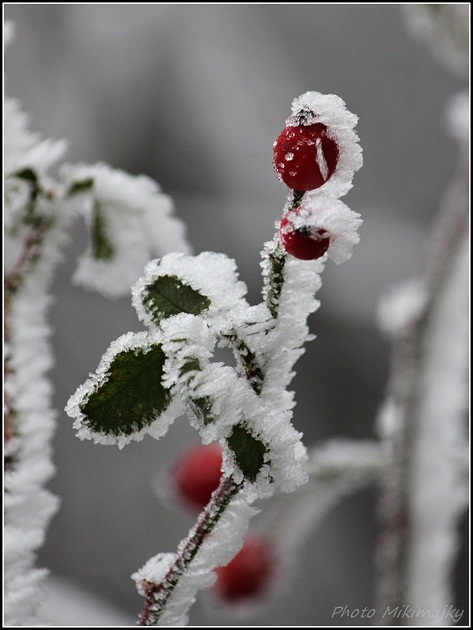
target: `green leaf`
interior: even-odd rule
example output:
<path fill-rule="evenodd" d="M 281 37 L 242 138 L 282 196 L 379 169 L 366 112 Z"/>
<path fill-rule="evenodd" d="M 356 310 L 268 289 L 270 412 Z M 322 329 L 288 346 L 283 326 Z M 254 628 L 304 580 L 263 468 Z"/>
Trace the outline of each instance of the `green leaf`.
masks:
<path fill-rule="evenodd" d="M 210 306 L 211 302 L 209 298 L 181 281 L 177 276 L 168 275 L 164 275 L 159 277 L 153 282 L 147 285 L 143 290 L 142 303 L 156 325 L 159 325 L 162 319 L 181 313 L 186 313 L 195 315 L 199 315 Z"/>
<path fill-rule="evenodd" d="M 71 186 L 68 191 L 68 194 L 71 195 L 83 192 L 89 190 L 93 187 L 94 183 L 94 179 L 90 177 L 83 180 L 73 182 Z"/>
<path fill-rule="evenodd" d="M 229 447 L 235 455 L 236 462 L 246 479 L 251 481 L 255 481 L 256 477 L 264 463 L 264 456 L 267 451 L 266 445 L 261 441 L 255 438 L 243 425 L 239 424 L 234 426 L 232 433 L 227 441 Z"/>
<path fill-rule="evenodd" d="M 130 435 L 149 425 L 168 408 L 171 398 L 170 392 L 161 384 L 165 356 L 160 345 L 156 345 L 146 352 L 143 348 L 132 349 L 119 353 L 113 360 L 108 371 L 108 379 L 88 399 L 81 409 L 85 416 L 84 423 L 94 432 L 109 435 Z"/>
<path fill-rule="evenodd" d="M 93 257 L 100 260 L 109 260 L 114 256 L 115 250 L 107 235 L 106 227 L 107 227 L 105 218 L 99 207 L 98 203 L 96 203 L 93 210 L 92 225 L 91 233 Z"/>

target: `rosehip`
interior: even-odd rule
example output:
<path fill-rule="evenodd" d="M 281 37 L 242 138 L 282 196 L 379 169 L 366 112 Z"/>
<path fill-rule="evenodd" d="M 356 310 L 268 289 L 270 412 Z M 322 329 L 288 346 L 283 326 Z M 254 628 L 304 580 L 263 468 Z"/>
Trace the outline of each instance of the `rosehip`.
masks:
<path fill-rule="evenodd" d="M 292 211 L 281 219 L 279 231 L 280 242 L 285 251 L 295 257 L 302 260 L 314 260 L 323 256 L 326 252 L 330 244 L 330 237 L 328 232 L 322 228 L 306 225 L 296 226 L 290 216 L 291 214 L 295 214 L 296 211 Z"/>
<path fill-rule="evenodd" d="M 276 565 L 275 556 L 271 544 L 259 537 L 253 536 L 246 539 L 242 548 L 228 565 L 216 568 L 217 580 L 214 587 L 216 592 L 222 599 L 233 602 L 252 599 L 261 595 L 268 589 L 275 572 Z"/>
<path fill-rule="evenodd" d="M 190 449 L 181 457 L 174 470 L 173 483 L 177 496 L 189 507 L 200 511 L 209 501 L 212 493 L 218 486 L 221 478 L 222 448 L 218 443 L 207 445 L 199 445 Z"/>
<path fill-rule="evenodd" d="M 274 145 L 274 167 L 285 184 L 291 189 L 303 191 L 313 190 L 323 185 L 333 174 L 337 165 L 339 153 L 338 143 L 327 135 L 327 127 L 322 122 L 308 125 L 287 126 L 279 135 Z"/>

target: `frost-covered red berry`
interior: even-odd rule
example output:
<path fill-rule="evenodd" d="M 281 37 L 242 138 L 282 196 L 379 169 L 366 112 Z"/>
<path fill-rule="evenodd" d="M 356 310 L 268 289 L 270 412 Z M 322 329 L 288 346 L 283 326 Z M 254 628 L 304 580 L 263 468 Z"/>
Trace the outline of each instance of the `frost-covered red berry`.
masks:
<path fill-rule="evenodd" d="M 214 587 L 217 595 L 228 602 L 247 601 L 262 595 L 267 591 L 274 577 L 276 566 L 275 552 L 269 542 L 257 536 L 251 536 L 246 539 L 241 550 L 227 566 L 216 568 L 217 580 Z"/>
<path fill-rule="evenodd" d="M 274 145 L 274 166 L 280 177 L 287 186 L 293 190 L 306 191 L 317 189 L 325 183 L 333 174 L 337 165 L 339 154 L 339 148 L 337 142 L 328 135 L 327 126 L 322 123 L 315 123 L 307 125 L 300 124 L 293 126 L 287 126 L 279 135 Z"/>
<path fill-rule="evenodd" d="M 209 501 L 212 493 L 219 485 L 221 475 L 222 455 L 223 451 L 220 445 L 215 443 L 208 445 L 199 445 L 192 448 L 181 456 L 173 472 L 173 485 L 178 498 L 189 507 L 200 511 Z"/>
<path fill-rule="evenodd" d="M 295 257 L 302 260 L 314 260 L 323 256 L 328 250 L 330 243 L 330 235 L 324 228 L 301 224 L 296 210 L 293 210 L 284 216 L 280 223 L 279 234 L 280 242 L 285 251 Z"/>

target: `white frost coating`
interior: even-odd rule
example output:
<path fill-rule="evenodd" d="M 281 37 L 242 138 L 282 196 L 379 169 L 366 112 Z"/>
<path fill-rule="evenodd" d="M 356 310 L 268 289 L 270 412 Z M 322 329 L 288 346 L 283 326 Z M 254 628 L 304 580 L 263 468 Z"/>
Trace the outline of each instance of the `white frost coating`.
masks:
<path fill-rule="evenodd" d="M 44 254 L 34 267 L 34 271 L 26 276 L 11 301 L 8 314 L 9 342 L 5 355 L 11 369 L 5 388 L 5 394 L 11 399 L 15 413 L 14 420 L 15 438 L 9 453 L 13 460 L 12 468 L 7 468 L 4 479 L 5 493 L 5 579 L 5 624 L 10 625 L 27 625 L 33 623 L 35 610 L 42 597 L 40 586 L 48 571 L 34 569 L 35 554 L 44 541 L 45 530 L 58 505 L 58 500 L 44 486 L 55 471 L 51 462 L 51 441 L 54 429 L 55 413 L 51 407 L 51 388 L 47 375 L 53 362 L 49 345 L 50 328 L 46 323 L 46 314 L 50 304 L 50 299 L 46 292 L 50 282 L 52 272 L 60 258 L 60 250 L 64 242 L 68 217 L 60 214 L 55 205 L 50 211 L 57 214 L 56 225 L 46 233 L 44 244 Z M 4 238 L 10 239 L 7 231 Z"/>
<path fill-rule="evenodd" d="M 163 581 L 172 565 L 177 558 L 177 553 L 161 553 L 149 559 L 143 567 L 132 575 L 131 578 L 135 581 L 139 594 L 146 597 L 145 586 L 146 582 L 157 584 L 159 584 Z"/>
<path fill-rule="evenodd" d="M 330 233 L 330 244 L 326 254 L 338 265 L 351 258 L 353 246 L 358 243 L 360 239 L 357 230 L 362 222 L 360 215 L 352 211 L 340 200 L 324 196 L 312 196 L 308 195 L 297 210 L 289 210 L 286 215 L 295 229 L 306 227 L 313 228 L 322 228 Z"/>
<path fill-rule="evenodd" d="M 66 145 L 64 141 L 42 140 L 40 135 L 28 130 L 28 118 L 15 100 L 6 98 L 4 104 L 4 211 L 5 277 L 8 283 L 5 290 L 5 400 L 6 405 L 5 426 L 4 526 L 5 530 L 4 551 L 4 605 L 6 625 L 34 625 L 36 609 L 42 598 L 41 584 L 48 571 L 34 568 L 37 551 L 43 543 L 46 529 L 58 505 L 57 499 L 44 487 L 55 471 L 51 461 L 51 443 L 56 415 L 51 406 L 51 388 L 48 375 L 53 363 L 49 341 L 51 331 L 45 320 L 50 304 L 49 289 L 53 272 L 61 257 L 61 249 L 66 239 L 65 234 L 71 215 L 63 211 L 61 203 L 62 187 L 48 177 L 47 172 L 63 155 Z M 22 262 L 32 257 L 27 244 L 36 237 L 35 229 L 23 222 L 30 202 L 31 185 L 14 174 L 30 168 L 36 173 L 38 188 L 49 193 L 48 198 L 38 194 L 35 205 L 36 216 L 50 219 L 54 222 L 42 235 L 41 254 L 25 273 Z M 8 286 L 17 287 L 12 292 Z"/>
<path fill-rule="evenodd" d="M 95 442 L 106 445 L 116 445 L 120 448 L 133 441 L 141 441 L 146 434 L 150 434 L 157 439 L 166 433 L 170 425 L 183 411 L 183 405 L 178 401 L 172 401 L 168 408 L 151 424 L 129 435 L 119 435 L 115 436 L 94 431 L 84 422 L 85 416 L 81 409 L 87 402 L 90 396 L 100 388 L 108 380 L 110 367 L 116 356 L 123 352 L 135 349 L 150 351 L 154 345 L 161 343 L 162 338 L 159 332 L 155 332 L 126 333 L 113 342 L 111 344 L 103 356 L 96 371 L 76 391 L 70 398 L 65 408 L 66 413 L 74 420 L 73 428 L 78 430 L 76 434 L 80 439 L 91 439 Z"/>
<path fill-rule="evenodd" d="M 401 283 L 390 288 L 381 299 L 378 306 L 378 318 L 379 324 L 382 330 L 390 335 L 393 339 L 397 338 L 403 334 L 407 326 L 411 325 L 419 315 L 422 309 L 424 308 L 427 295 L 425 285 L 420 278 Z"/>
<path fill-rule="evenodd" d="M 296 126 L 299 122 L 299 115 L 303 112 L 305 124 L 324 123 L 327 127 L 327 135 L 338 143 L 339 151 L 338 163 L 334 173 L 325 184 L 307 194 L 316 196 L 320 194 L 338 198 L 344 195 L 351 189 L 353 176 L 363 163 L 362 152 L 357 134 L 354 129 L 358 121 L 358 117 L 346 109 L 345 102 L 335 94 L 324 95 L 314 91 L 304 93 L 292 101 L 292 115 L 287 119 L 286 124 Z"/>
<path fill-rule="evenodd" d="M 324 260 L 306 261 L 300 261 L 288 256 L 284 270 L 285 281 L 279 302 L 279 314 L 274 326 L 267 335 L 266 340 L 267 353 L 265 366 L 266 378 L 261 397 L 282 411 L 290 410 L 294 407 L 293 393 L 286 390 L 294 375 L 293 366 L 304 351 L 303 345 L 314 338 L 309 332 L 307 321 L 308 314 L 316 311 L 321 304 L 314 296 L 322 284 L 320 275 L 324 267 Z M 269 255 L 275 248 L 274 242 L 270 242 L 265 245 L 263 264 L 263 273 L 266 277 L 269 272 Z"/>
<path fill-rule="evenodd" d="M 187 256 L 181 253 L 170 253 L 159 259 L 150 261 L 145 268 L 145 274 L 133 287 L 132 291 L 133 297 L 132 301 L 140 320 L 149 326 L 154 326 L 151 317 L 142 304 L 142 297 L 147 285 L 153 284 L 160 276 L 177 276 L 181 281 L 211 300 L 211 304 L 205 312 L 205 318 L 210 319 L 217 316 L 225 317 L 227 312 L 237 307 L 241 302 L 245 304 L 246 285 L 238 279 L 237 269 L 235 261 L 223 254 L 211 252 L 203 252 L 196 256 Z"/>
<path fill-rule="evenodd" d="M 254 483 L 255 490 L 260 497 L 268 496 L 278 488 L 284 491 L 290 491 L 307 480 L 304 470 L 305 450 L 300 441 L 301 435 L 291 426 L 291 414 L 285 409 L 279 410 L 272 399 L 257 395 L 246 379 L 240 377 L 232 367 L 209 361 L 216 339 L 211 333 L 207 324 L 201 317 L 181 313 L 162 322 L 163 340 L 163 349 L 166 355 L 163 383 L 176 396 L 189 400 L 207 397 L 211 402 L 213 421 L 205 425 L 197 416 L 191 422 L 200 433 L 204 442 L 223 441 L 229 436 L 234 425 L 242 422 L 254 437 L 263 441 L 267 448 L 266 460 L 268 464 L 263 466 Z M 226 476 L 232 476 L 237 483 L 244 480 L 230 450 L 225 449 L 223 471 Z M 183 370 L 185 366 L 197 358 L 199 368 L 192 370 Z"/>
<path fill-rule="evenodd" d="M 240 491 L 225 510 L 214 529 L 204 540 L 198 552 L 185 574 L 181 577 L 170 598 L 161 617 L 158 626 L 180 626 L 188 624 L 187 614 L 199 590 L 207 588 L 213 584 L 216 578 L 213 570 L 217 567 L 226 565 L 236 554 L 242 546 L 250 519 L 259 512 L 250 505 L 255 501 L 256 495 L 250 491 Z M 192 529 L 188 536 L 194 534 Z M 134 577 L 140 575 L 140 571 Z"/>
<path fill-rule="evenodd" d="M 466 233 L 463 242 L 459 242 L 453 270 L 447 278 L 431 321 L 425 347 L 425 369 L 422 380 L 422 395 L 417 429 L 419 433 L 417 454 L 414 463 L 410 511 L 413 519 L 412 532 L 412 549 L 409 559 L 409 600 L 426 609 L 432 609 L 453 601 L 453 594 L 450 590 L 450 578 L 452 563 L 458 543 L 456 528 L 461 512 L 466 508 L 468 497 L 468 484 L 462 467 L 457 458 L 459 448 L 467 442 L 466 415 L 467 417 L 469 348 L 468 341 L 469 323 L 468 319 L 469 305 L 469 239 Z"/>
<path fill-rule="evenodd" d="M 81 193 L 82 211 L 88 221 L 93 222 L 94 213 L 99 212 L 103 220 L 103 231 L 114 252 L 109 258 L 95 258 L 91 249 L 80 257 L 73 281 L 87 288 L 94 289 L 108 297 L 114 298 L 129 294 L 130 287 L 137 279 L 147 261 L 155 256 L 171 251 L 189 252 L 190 248 L 184 236 L 184 224 L 173 215 L 173 205 L 171 199 L 160 191 L 158 184 L 145 175 L 133 176 L 103 164 L 91 165 L 68 165 L 62 169 L 61 175 L 68 188 L 76 182 L 93 179 L 93 187 L 89 190 Z"/>

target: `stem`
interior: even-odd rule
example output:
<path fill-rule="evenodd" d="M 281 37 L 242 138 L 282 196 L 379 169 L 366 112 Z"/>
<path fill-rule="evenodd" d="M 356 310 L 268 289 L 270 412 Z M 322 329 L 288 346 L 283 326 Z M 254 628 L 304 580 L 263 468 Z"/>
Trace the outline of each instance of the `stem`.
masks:
<path fill-rule="evenodd" d="M 294 209 L 300 207 L 303 198 L 305 194 L 305 191 L 293 190 L 292 193 L 293 191 L 292 209 Z"/>
<path fill-rule="evenodd" d="M 435 335 L 437 331 L 439 314 L 457 263 L 457 252 L 468 230 L 468 192 L 462 188 L 464 180 L 459 177 L 438 219 L 436 232 L 430 248 L 430 257 L 427 263 L 425 277 L 426 301 L 416 318 L 406 330 L 403 337 L 395 344 L 390 388 L 392 398 L 399 412 L 398 425 L 392 439 L 391 464 L 385 476 L 380 512 L 381 520 L 381 534 L 379 559 L 380 603 L 379 608 L 381 614 L 389 608 L 395 616 L 396 608 L 410 603 L 412 584 L 411 572 L 417 557 L 416 546 L 419 535 L 418 512 L 416 505 L 416 492 L 424 490 L 418 488 L 419 456 L 425 436 L 424 410 L 429 391 L 425 375 L 431 366 L 429 362 L 431 352 L 436 342 Z M 383 615 L 383 623 L 394 625 L 407 624 L 408 620 Z M 443 360 L 448 361 L 449 349 L 442 348 Z M 444 454 L 449 444 L 439 443 L 438 447 Z M 453 418 L 445 417 L 444 422 L 448 424 Z M 413 604 L 420 605 L 425 603 L 416 600 Z M 432 453 L 431 458 L 438 457 L 439 453 Z M 455 515 L 451 513 L 450 519 L 454 522 Z M 442 387 L 444 383 L 434 383 L 438 387 Z M 430 385 L 430 395 L 434 394 Z M 444 606 L 444 601 L 437 603 Z"/>
<path fill-rule="evenodd" d="M 270 265 L 266 290 L 266 302 L 271 315 L 273 319 L 277 319 L 279 310 L 279 303 L 280 297 L 284 283 L 284 271 L 287 255 L 277 245 L 268 255 Z"/>
<path fill-rule="evenodd" d="M 265 376 L 263 368 L 259 364 L 255 353 L 250 349 L 246 343 L 235 331 L 224 336 L 232 345 L 239 360 L 244 370 L 245 376 L 256 394 L 261 394 Z"/>
<path fill-rule="evenodd" d="M 219 521 L 227 506 L 242 487 L 242 483 L 237 484 L 230 478 L 222 478 L 219 487 L 214 493 L 211 500 L 199 517 L 195 527 L 191 531 L 188 536 L 179 546 L 179 554 L 162 582 L 158 584 L 148 582 L 143 586 L 146 593 L 146 600 L 144 608 L 139 618 L 139 625 L 146 626 L 157 625 L 168 601 L 172 595 L 181 578 L 197 554 L 203 541 L 213 530 Z"/>
<path fill-rule="evenodd" d="M 4 444 L 8 444 L 16 435 L 15 419 L 16 414 L 11 396 L 7 385 L 13 374 L 10 351 L 11 335 L 10 315 L 12 300 L 19 288 L 27 272 L 39 259 L 41 251 L 41 246 L 45 233 L 52 223 L 50 220 L 38 218 L 33 221 L 33 226 L 30 233 L 25 240 L 23 249 L 16 263 L 4 280 L 4 342 L 7 349 L 4 358 Z M 5 453 L 4 465 L 8 468 L 12 466 L 14 458 L 14 448 L 13 452 Z"/>

